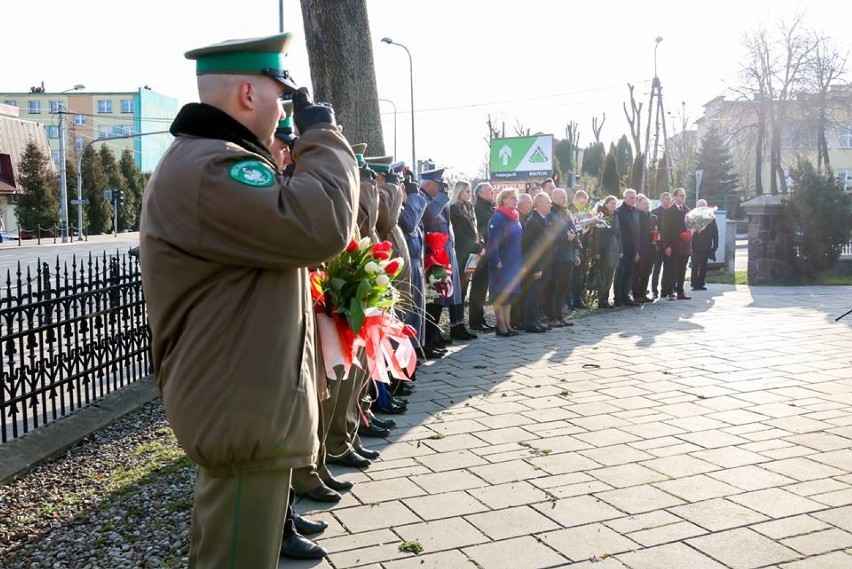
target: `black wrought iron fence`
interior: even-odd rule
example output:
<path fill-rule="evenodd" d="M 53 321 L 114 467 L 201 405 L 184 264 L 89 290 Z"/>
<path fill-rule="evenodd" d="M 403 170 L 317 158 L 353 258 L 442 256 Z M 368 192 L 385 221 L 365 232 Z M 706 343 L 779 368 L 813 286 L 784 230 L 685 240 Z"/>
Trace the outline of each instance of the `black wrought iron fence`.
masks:
<path fill-rule="evenodd" d="M 148 375 L 150 367 L 150 338 L 138 259 L 125 253 L 105 254 L 99 256 L 77 257 L 61 262 L 58 257 L 53 265 L 40 261 L 38 267 L 8 270 L 0 295 L 0 346 L 2 350 L 2 387 L 0 391 L 0 417 L 3 423 L 2 443 L 15 438 L 92 403 L 107 394 Z"/>

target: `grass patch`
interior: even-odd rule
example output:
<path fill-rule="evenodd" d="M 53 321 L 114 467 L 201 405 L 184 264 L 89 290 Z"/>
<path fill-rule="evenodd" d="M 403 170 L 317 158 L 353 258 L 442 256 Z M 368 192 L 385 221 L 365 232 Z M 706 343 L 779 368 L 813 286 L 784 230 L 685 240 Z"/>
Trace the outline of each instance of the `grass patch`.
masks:
<path fill-rule="evenodd" d="M 157 432 L 163 438 L 144 442 L 130 450 L 129 454 L 137 459 L 114 469 L 101 481 L 103 489 L 109 494 L 112 499 L 119 499 L 133 494 L 139 486 L 157 482 L 158 477 L 173 475 L 183 468 L 192 464 L 176 441 L 174 435 L 170 429 L 162 429 Z"/>
<path fill-rule="evenodd" d="M 446 437 L 442 434 L 440 433 L 436 433 L 428 437 L 428 439 L 433 440 L 439 440 L 444 438 Z"/>
<path fill-rule="evenodd" d="M 852 275 L 822 274 L 812 281 L 804 278 L 768 283 L 763 286 L 852 286 Z M 733 275 L 729 273 L 708 274 L 706 278 L 706 283 L 711 284 L 723 284 L 748 285 L 747 271 L 736 271 Z"/>
<path fill-rule="evenodd" d="M 398 545 L 398 550 L 401 552 L 406 552 L 411 553 L 418 554 L 424 551 L 422 544 L 416 540 L 411 541 L 405 541 Z"/>
<path fill-rule="evenodd" d="M 747 271 L 737 271 L 734 273 L 725 273 L 707 274 L 705 282 L 709 284 L 723 284 L 744 285 L 748 285 Z"/>

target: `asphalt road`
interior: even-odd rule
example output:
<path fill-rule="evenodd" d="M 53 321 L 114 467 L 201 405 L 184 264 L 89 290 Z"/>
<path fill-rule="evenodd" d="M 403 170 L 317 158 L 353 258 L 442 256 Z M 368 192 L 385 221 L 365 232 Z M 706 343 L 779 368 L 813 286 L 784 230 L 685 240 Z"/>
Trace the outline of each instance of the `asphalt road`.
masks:
<path fill-rule="evenodd" d="M 124 253 L 139 243 L 139 233 L 124 233 L 117 236 L 108 235 L 90 236 L 88 241 L 63 243 L 59 239 L 55 245 L 52 239 L 43 239 L 41 245 L 37 244 L 35 240 L 24 240 L 19 247 L 17 242 L 3 242 L 0 246 L 0 275 L 4 281 L 7 271 L 17 272 L 18 262 L 24 270 L 29 266 L 34 267 L 40 262 L 48 262 L 51 268 L 55 268 L 57 256 L 61 263 L 71 262 L 75 255 L 77 259 L 88 258 L 89 254 L 101 256 L 105 253 L 109 256 L 117 251 Z"/>

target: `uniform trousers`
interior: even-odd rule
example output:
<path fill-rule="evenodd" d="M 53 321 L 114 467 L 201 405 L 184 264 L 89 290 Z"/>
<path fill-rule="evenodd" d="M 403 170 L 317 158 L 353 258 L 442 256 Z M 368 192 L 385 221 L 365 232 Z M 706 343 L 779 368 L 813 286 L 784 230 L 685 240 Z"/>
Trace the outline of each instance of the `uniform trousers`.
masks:
<path fill-rule="evenodd" d="M 212 476 L 204 467 L 198 467 L 195 483 L 191 530 L 191 540 L 188 563 L 189 569 L 277 569 L 288 504 L 291 475 L 290 469 Z"/>
<path fill-rule="evenodd" d="M 319 409 L 320 413 L 317 435 L 320 445 L 317 461 L 310 466 L 293 469 L 292 476 L 292 486 L 295 492 L 300 495 L 307 493 L 317 488 L 325 482 L 331 475 L 326 466 L 325 460 L 326 456 L 326 444 L 330 426 L 330 422 L 334 414 L 340 392 L 340 380 L 330 380 L 328 384 L 329 397 L 320 401 Z"/>
<path fill-rule="evenodd" d="M 326 440 L 326 456 L 339 457 L 361 448 L 361 443 L 357 433 L 362 410 L 361 399 L 364 383 L 367 378 L 366 373 L 363 369 L 353 365 L 347 378 L 342 381 L 331 383 L 339 383 L 338 387 L 337 401 L 329 422 L 329 428 Z M 362 365 L 366 368 L 366 356 L 363 352 L 358 355 Z"/>

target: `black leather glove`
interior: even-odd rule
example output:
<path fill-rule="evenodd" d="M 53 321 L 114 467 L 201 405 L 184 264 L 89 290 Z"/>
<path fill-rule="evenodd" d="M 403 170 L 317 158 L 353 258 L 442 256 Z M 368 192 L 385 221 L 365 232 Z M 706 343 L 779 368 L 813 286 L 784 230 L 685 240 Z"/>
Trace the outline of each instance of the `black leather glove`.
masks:
<path fill-rule="evenodd" d="M 365 164 L 359 168 L 360 172 L 360 180 L 368 182 L 375 182 L 376 176 L 375 172 L 372 170 Z"/>
<path fill-rule="evenodd" d="M 294 122 L 300 134 L 304 134 L 309 129 L 317 124 L 324 123 L 336 124 L 334 109 L 327 103 L 314 103 L 311 99 L 310 95 L 306 87 L 302 87 L 293 95 L 293 116 Z"/>
<path fill-rule="evenodd" d="M 406 181 L 404 184 L 406 193 L 410 195 L 419 193 L 419 188 L 417 184 L 406 179 Z"/>

